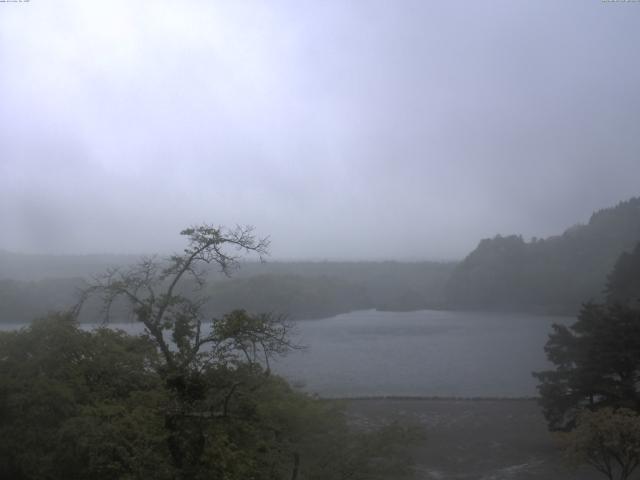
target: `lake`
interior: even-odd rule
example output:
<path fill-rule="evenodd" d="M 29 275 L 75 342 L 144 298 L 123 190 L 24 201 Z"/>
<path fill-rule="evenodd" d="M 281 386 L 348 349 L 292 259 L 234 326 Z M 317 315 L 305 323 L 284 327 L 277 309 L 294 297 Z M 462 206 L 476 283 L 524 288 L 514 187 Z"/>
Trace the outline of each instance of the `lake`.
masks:
<path fill-rule="evenodd" d="M 369 310 L 348 313 L 325 319 L 297 321 L 294 336 L 297 342 L 306 346 L 306 350 L 294 352 L 274 362 L 272 369 L 307 391 L 328 397 L 401 396 L 486 397 L 524 397 L 536 395 L 536 382 L 530 372 L 550 367 L 543 350 L 552 323 L 570 324 L 575 320 L 570 317 L 556 317 L 519 314 L 438 311 L 429 310 L 401 313 Z M 136 334 L 142 330 L 140 324 L 113 324 L 118 327 Z"/>
<path fill-rule="evenodd" d="M 278 362 L 274 369 L 295 383 L 302 383 L 306 390 L 325 396 L 406 396 L 519 397 L 536 395 L 536 381 L 531 375 L 532 371 L 551 367 L 543 352 L 552 323 L 571 324 L 574 318 L 473 312 L 423 311 L 402 313 L 370 311 L 360 311 L 321 320 L 298 322 L 298 337 L 300 342 L 309 346 L 306 351 L 294 353 Z"/>

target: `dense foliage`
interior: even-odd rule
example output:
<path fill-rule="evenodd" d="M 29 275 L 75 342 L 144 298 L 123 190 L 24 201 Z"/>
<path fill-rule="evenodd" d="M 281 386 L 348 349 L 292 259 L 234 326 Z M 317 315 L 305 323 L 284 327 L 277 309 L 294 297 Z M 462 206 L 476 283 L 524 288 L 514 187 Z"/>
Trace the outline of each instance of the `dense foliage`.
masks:
<path fill-rule="evenodd" d="M 370 434 L 351 433 L 342 412 L 330 404 L 293 391 L 286 382 L 270 374 L 270 358 L 297 347 L 288 340 L 289 322 L 283 317 L 236 310 L 212 319 L 205 312 L 208 273 L 202 266 L 214 265 L 227 275 L 238 265 L 239 253 L 264 254 L 269 241 L 255 237 L 250 226 L 231 229 L 202 225 L 182 231 L 188 243 L 184 251 L 165 259 L 145 258 L 128 267 L 107 270 L 83 290 L 80 301 L 71 313 L 52 317 L 19 332 L 0 333 L 0 473 L 3 478 L 24 479 L 149 478 L 187 480 L 211 479 L 242 480 L 380 478 L 390 468 L 396 478 L 406 472 L 393 447 L 405 440 L 405 430 L 389 428 Z M 102 303 L 107 323 L 114 305 L 129 311 L 130 317 L 144 325 L 145 336 L 136 338 L 102 328 L 93 333 L 80 330 L 76 323 L 80 311 L 92 297 Z"/>
<path fill-rule="evenodd" d="M 125 333 L 102 329 L 90 333 L 79 330 L 70 316 L 57 315 L 35 323 L 20 332 L 2 332 L 0 336 L 0 477 L 9 479 L 80 478 L 171 478 L 162 417 L 158 413 L 168 400 L 167 393 L 162 387 L 161 379 L 155 374 L 159 360 L 153 345 L 148 339 L 128 337 Z"/>
<path fill-rule="evenodd" d="M 579 415 L 576 430 L 566 434 L 563 440 L 566 445 L 565 452 L 572 463 L 585 463 L 591 466 L 611 480 L 628 480 L 640 464 L 640 415 L 636 412 L 624 408 L 614 409 L 609 407 L 596 411 L 585 410 Z"/>
<path fill-rule="evenodd" d="M 583 302 L 589 300 L 602 301 L 602 286 L 620 254 L 633 248 L 640 240 L 640 198 L 633 198 L 614 207 L 594 213 L 587 225 L 578 225 L 567 230 L 563 235 L 546 239 L 536 239 L 526 242 L 519 236 L 499 236 L 481 241 L 477 248 L 456 267 L 447 285 L 447 300 L 450 305 L 465 308 L 528 310 L 575 314 Z"/>
<path fill-rule="evenodd" d="M 582 408 L 595 409 L 606 407 L 626 407 L 640 412 L 640 393 L 637 388 L 640 375 L 640 311 L 621 306 L 606 306 L 594 304 L 586 304 L 576 322 L 569 327 L 555 324 L 545 348 L 549 360 L 555 365 L 556 369 L 533 374 L 540 380 L 539 388 L 543 410 L 551 429 L 572 429 L 577 415 Z"/>
<path fill-rule="evenodd" d="M 166 382 L 161 355 L 150 337 L 132 337 L 122 332 L 103 328 L 90 332 L 81 330 L 69 315 L 52 315 L 20 331 L 0 332 L 0 479 L 156 479 L 197 478 L 238 480 L 291 478 L 310 479 L 382 478 L 391 471 L 395 479 L 409 473 L 403 447 L 410 438 L 407 430 L 391 427 L 372 433 L 354 432 L 349 429 L 343 411 L 338 404 L 315 399 L 294 391 L 282 380 L 245 364 L 233 368 L 210 364 L 183 383 L 180 391 Z M 170 451 L 180 441 L 192 453 L 176 462 Z M 236 386 L 231 397 L 224 386 L 230 383 Z M 179 429 L 167 421 L 180 422 Z"/>
<path fill-rule="evenodd" d="M 632 252 L 624 252 L 618 259 L 612 272 L 609 276 L 606 291 L 606 302 L 612 305 L 616 304 L 625 305 L 634 308 L 640 308 L 640 241 Z"/>
<path fill-rule="evenodd" d="M 573 429 L 577 415 L 582 409 L 595 410 L 608 407 L 624 407 L 640 413 L 640 310 L 637 301 L 640 296 L 640 242 L 632 253 L 623 253 L 617 261 L 606 286 L 607 304 L 589 303 L 583 306 L 576 322 L 570 326 L 555 324 L 545 348 L 548 358 L 557 367 L 553 370 L 533 373 L 541 382 L 538 387 L 544 412 L 551 429 Z"/>
<path fill-rule="evenodd" d="M 539 380 L 540 403 L 551 430 L 564 430 L 565 452 L 574 463 L 586 463 L 610 479 L 628 480 L 640 463 L 640 311 L 638 301 L 640 297 L 640 242 L 632 253 L 622 253 L 609 277 L 606 289 L 607 300 L 605 304 L 586 303 L 573 326 L 555 325 L 545 348 L 548 358 L 557 367 L 553 370 L 533 373 Z"/>

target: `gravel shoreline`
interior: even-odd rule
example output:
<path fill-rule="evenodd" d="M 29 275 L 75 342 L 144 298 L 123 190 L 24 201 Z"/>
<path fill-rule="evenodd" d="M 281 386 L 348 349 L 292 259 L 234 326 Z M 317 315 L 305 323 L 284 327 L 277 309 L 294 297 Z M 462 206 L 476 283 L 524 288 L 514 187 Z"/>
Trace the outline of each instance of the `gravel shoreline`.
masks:
<path fill-rule="evenodd" d="M 544 418 L 535 399 L 473 398 L 378 397 L 370 398 L 344 399 L 351 422 L 354 426 L 362 428 L 373 428 L 393 422 L 418 425 L 424 429 L 425 440 L 411 449 L 417 479 L 434 480 L 446 479 L 459 480 L 534 480 L 598 480 L 603 476 L 587 467 L 573 470 L 566 466 L 552 435 L 548 432 Z"/>

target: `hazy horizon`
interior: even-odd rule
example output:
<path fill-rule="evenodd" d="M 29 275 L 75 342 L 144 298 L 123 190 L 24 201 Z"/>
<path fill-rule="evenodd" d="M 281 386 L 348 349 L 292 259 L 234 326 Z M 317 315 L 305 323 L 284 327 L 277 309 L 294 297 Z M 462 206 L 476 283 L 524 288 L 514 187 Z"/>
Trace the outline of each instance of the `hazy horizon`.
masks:
<path fill-rule="evenodd" d="M 58 254 L 170 252 L 182 248 L 179 230 L 197 223 L 254 225 L 258 235 L 272 238 L 271 260 L 460 260 L 483 238 L 520 233 L 526 239 L 560 234 L 571 225 L 587 222 L 592 212 L 640 194 L 640 122 L 640 65 L 637 60 L 639 3 L 570 0 L 565 2 L 490 1 L 481 3 L 404 1 L 322 2 L 154 2 L 61 0 L 57 2 L 0 3 L 0 220 L 0 250 Z"/>
<path fill-rule="evenodd" d="M 265 263 L 269 264 L 288 263 L 400 263 L 457 263 L 464 258 L 448 258 L 436 259 L 411 257 L 381 258 L 336 257 L 332 258 L 324 257 L 275 257 L 272 255 L 266 255 L 262 260 L 249 254 L 241 256 L 240 263 Z M 175 250 L 121 253 L 107 252 L 96 252 L 76 253 L 70 252 L 48 253 L 10 250 L 0 248 L 0 254 L 4 254 L 22 256 L 43 256 L 56 258 L 81 257 L 131 257 L 132 262 L 142 257 L 157 256 L 160 260 L 182 250 L 178 249 Z"/>
<path fill-rule="evenodd" d="M 386 262 L 411 263 L 429 262 L 440 263 L 454 263 L 462 261 L 482 240 L 499 236 L 521 236 L 525 242 L 536 241 L 533 239 L 542 239 L 560 236 L 566 231 L 578 225 L 587 225 L 589 218 L 571 224 L 561 231 L 544 237 L 534 235 L 528 238 L 517 232 L 503 233 L 497 233 L 493 235 L 477 239 L 472 247 L 458 258 L 437 258 L 402 256 L 390 257 L 359 257 L 355 256 L 339 257 L 323 257 L 319 256 L 295 257 L 289 257 L 285 256 L 275 257 L 271 254 L 271 247 L 262 260 L 255 255 L 239 253 L 242 262 L 293 263 L 351 262 L 355 263 L 364 262 L 382 263 Z M 162 259 L 182 250 L 187 245 L 183 245 L 172 250 L 158 251 L 131 251 L 127 252 L 107 251 L 68 252 L 62 251 L 52 253 L 21 250 L 12 250 L 0 247 L 0 253 L 15 255 L 63 257 L 104 257 L 116 256 L 141 258 L 139 257 L 157 256 Z M 595 210 L 592 214 L 600 210 L 614 207 L 617 205 L 608 205 Z M 623 202 L 630 199 L 624 199 L 617 203 Z M 272 238 L 267 236 L 270 243 Z M 259 236 L 258 231 L 255 236 Z"/>

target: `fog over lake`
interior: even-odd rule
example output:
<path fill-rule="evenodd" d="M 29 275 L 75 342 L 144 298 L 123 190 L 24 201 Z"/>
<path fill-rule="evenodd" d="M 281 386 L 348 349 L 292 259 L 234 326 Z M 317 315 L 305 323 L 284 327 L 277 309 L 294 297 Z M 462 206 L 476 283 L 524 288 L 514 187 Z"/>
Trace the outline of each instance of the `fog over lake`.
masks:
<path fill-rule="evenodd" d="M 575 319 L 571 317 L 544 316 L 510 313 L 462 312 L 427 310 L 403 313 L 369 310 L 338 315 L 328 319 L 296 321 L 294 339 L 305 348 L 277 360 L 271 367 L 299 388 L 327 397 L 395 396 L 490 397 L 527 397 L 537 395 L 532 371 L 544 369 L 550 366 L 545 357 L 544 346 L 553 323 L 571 324 Z M 112 327 L 136 334 L 144 331 L 141 323 L 112 323 Z M 20 325 L 0 325 L 0 328 L 18 328 Z"/>

